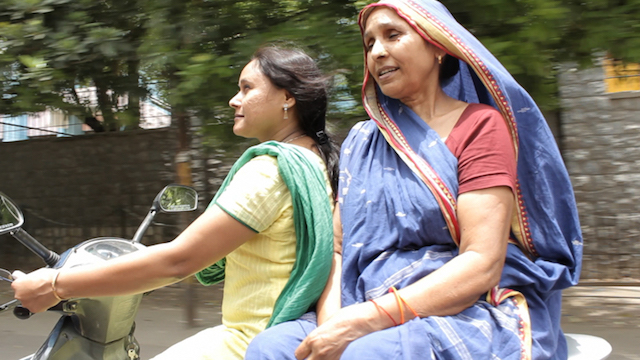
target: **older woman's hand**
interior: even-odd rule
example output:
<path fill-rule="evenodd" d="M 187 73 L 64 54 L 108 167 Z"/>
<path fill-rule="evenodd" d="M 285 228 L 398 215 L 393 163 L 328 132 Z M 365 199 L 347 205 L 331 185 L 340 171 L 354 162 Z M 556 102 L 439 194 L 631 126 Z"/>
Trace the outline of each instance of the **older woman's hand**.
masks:
<path fill-rule="evenodd" d="M 294 352 L 297 359 L 307 359 L 311 360 L 330 359 L 339 359 L 346 348 L 351 342 L 361 337 L 378 330 L 385 328 L 376 317 L 378 311 L 373 304 L 369 302 L 365 302 L 342 308 L 333 316 L 309 334 Z"/>
<path fill-rule="evenodd" d="M 43 268 L 26 275 L 15 271 L 13 275 L 15 279 L 11 286 L 15 293 L 14 297 L 20 301 L 22 305 L 34 313 L 42 312 L 57 304 L 60 300 L 53 294 L 52 281 L 58 270 Z"/>

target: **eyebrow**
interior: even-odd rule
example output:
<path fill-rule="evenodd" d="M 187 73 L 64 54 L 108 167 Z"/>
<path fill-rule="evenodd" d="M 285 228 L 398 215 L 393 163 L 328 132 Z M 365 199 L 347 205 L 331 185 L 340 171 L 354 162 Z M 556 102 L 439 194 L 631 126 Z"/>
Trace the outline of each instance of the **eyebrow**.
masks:
<path fill-rule="evenodd" d="M 379 22 L 380 27 L 379 25 L 378 27 L 383 28 L 384 31 L 390 27 L 398 27 L 395 24 L 392 20 L 388 20 L 388 21 Z M 365 30 L 365 31 L 363 34 L 363 39 L 367 39 L 366 38 L 371 36 L 371 31 L 369 30 Z"/>

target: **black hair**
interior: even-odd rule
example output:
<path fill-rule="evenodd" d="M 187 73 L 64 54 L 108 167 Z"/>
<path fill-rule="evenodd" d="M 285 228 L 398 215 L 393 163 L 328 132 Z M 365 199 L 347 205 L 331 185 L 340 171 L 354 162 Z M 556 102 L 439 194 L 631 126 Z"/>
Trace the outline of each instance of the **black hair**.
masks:
<path fill-rule="evenodd" d="M 262 73 L 277 87 L 288 91 L 296 101 L 295 106 L 299 115 L 300 126 L 305 134 L 314 140 L 326 165 L 334 195 L 337 195 L 339 148 L 326 129 L 326 116 L 328 97 L 329 77 L 322 72 L 315 61 L 301 49 L 271 45 L 261 48 L 256 51 L 252 59 L 256 60 Z"/>
<path fill-rule="evenodd" d="M 445 54 L 439 71 L 439 80 L 441 84 L 442 84 L 454 76 L 459 72 L 460 66 L 459 67 L 460 61 L 456 58 L 448 54 Z"/>

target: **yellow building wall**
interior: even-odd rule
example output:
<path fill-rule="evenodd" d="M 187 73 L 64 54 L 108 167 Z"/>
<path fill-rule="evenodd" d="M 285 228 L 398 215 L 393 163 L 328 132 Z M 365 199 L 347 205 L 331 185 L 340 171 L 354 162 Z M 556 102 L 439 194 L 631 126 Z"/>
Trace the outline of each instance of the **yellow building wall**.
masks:
<path fill-rule="evenodd" d="M 622 62 L 611 59 L 605 59 L 603 65 L 605 72 L 605 81 L 607 88 L 607 92 L 611 93 L 616 92 L 640 90 L 640 64 L 631 63 L 623 64 Z"/>

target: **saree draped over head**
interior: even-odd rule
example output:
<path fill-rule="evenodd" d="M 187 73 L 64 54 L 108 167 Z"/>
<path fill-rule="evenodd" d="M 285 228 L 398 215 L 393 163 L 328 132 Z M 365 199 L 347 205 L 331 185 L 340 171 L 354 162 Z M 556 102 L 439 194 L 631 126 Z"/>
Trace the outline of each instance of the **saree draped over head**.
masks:
<path fill-rule="evenodd" d="M 401 337 L 402 354 L 436 354 L 434 358 L 461 359 L 499 358 L 520 359 L 567 358 L 566 342 L 560 328 L 561 290 L 577 283 L 581 267 L 582 239 L 572 187 L 555 140 L 538 107 L 527 93 L 488 50 L 453 18 L 444 6 L 433 0 L 408 1 L 390 0 L 370 5 L 361 12 L 359 21 L 362 31 L 367 17 L 378 5 L 393 8 L 426 40 L 458 59 L 460 66 L 458 74 L 441 85 L 448 96 L 470 103 L 482 103 L 492 106 L 501 113 L 508 126 L 517 158 L 516 209 L 512 224 L 506 261 L 499 286 L 458 315 L 426 318 L 412 321 L 423 324 L 424 337 L 416 336 L 418 330 L 414 324 L 411 336 Z M 456 215 L 456 200 L 458 195 L 457 160 L 437 133 L 402 103 L 381 93 L 371 75 L 366 73 L 363 88 L 363 103 L 372 120 L 356 124 L 342 146 L 338 200 L 341 210 L 343 229 L 342 306 L 382 296 L 392 286 L 401 288 L 413 283 L 437 269 L 457 255 L 460 235 Z"/>

